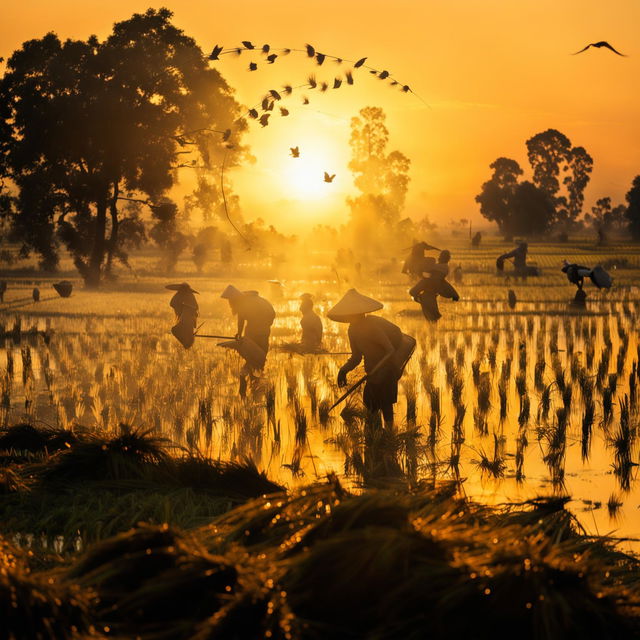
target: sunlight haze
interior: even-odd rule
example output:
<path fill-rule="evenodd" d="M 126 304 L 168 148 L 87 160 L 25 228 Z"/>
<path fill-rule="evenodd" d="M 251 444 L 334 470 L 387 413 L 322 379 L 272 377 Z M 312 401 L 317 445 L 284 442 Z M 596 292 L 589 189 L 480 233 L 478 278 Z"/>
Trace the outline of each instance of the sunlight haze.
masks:
<path fill-rule="evenodd" d="M 278 47 L 302 48 L 309 41 L 317 50 L 352 60 L 365 56 L 375 68 L 386 69 L 413 89 L 429 106 L 413 95 L 396 91 L 364 72 L 357 74 L 355 86 L 315 96 L 305 108 L 294 95 L 289 101 L 291 114 L 286 127 L 275 117 L 264 131 L 255 121 L 245 139 L 257 161 L 232 173 L 246 218 L 260 217 L 287 230 L 300 230 L 302 221 L 335 223 L 348 214 L 345 198 L 353 188 L 347 169 L 350 118 L 366 105 L 381 106 L 387 115 L 391 149 L 401 150 L 412 162 L 406 212 L 413 217 L 427 216 L 442 225 L 465 216 L 480 219 L 474 198 L 489 175 L 488 165 L 499 156 L 513 157 L 526 167 L 525 139 L 548 128 L 557 128 L 594 157 L 594 169 L 585 196 L 585 211 L 600 197 L 611 196 L 614 203 L 622 202 L 640 162 L 640 51 L 637 45 L 640 3 L 628 0 L 603 3 L 596 0 L 532 1 L 478 0 L 370 2 L 263 2 L 241 0 L 231 3 L 200 1 L 151 3 L 116 0 L 110 3 L 30 0 L 23 3 L 6 3 L 0 28 L 0 55 L 6 57 L 24 41 L 53 30 L 61 37 L 107 36 L 114 22 L 151 6 L 166 6 L 175 12 L 174 20 L 208 52 L 215 43 L 230 47 L 245 39 Z M 262 64 L 256 73 L 247 72 L 248 57 L 225 56 L 215 65 L 236 90 L 239 102 L 252 107 L 270 87 L 304 83 L 309 74 L 332 81 L 332 62 L 328 61 L 320 69 L 301 54 L 293 54 L 271 66 Z M 579 56 L 569 55 L 589 43 L 606 38 L 630 57 L 622 58 L 608 51 L 592 49 Z M 287 156 L 290 146 L 299 146 L 305 153 L 299 167 L 292 167 Z M 332 185 L 320 181 L 324 170 L 338 175 Z M 190 191 L 192 178 L 181 175 L 182 190 Z"/>

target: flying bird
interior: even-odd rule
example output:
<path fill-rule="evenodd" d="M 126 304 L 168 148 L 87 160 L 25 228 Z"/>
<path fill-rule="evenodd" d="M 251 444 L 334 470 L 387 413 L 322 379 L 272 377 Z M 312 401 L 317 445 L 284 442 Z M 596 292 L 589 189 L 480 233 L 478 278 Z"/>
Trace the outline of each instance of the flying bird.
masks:
<path fill-rule="evenodd" d="M 214 61 L 219 60 L 219 55 L 222 51 L 224 47 L 217 45 L 215 45 L 209 57 L 209 60 Z"/>
<path fill-rule="evenodd" d="M 268 124 L 268 120 L 270 116 L 270 114 L 269 113 L 265 113 L 260 117 L 259 121 L 262 126 L 262 127 L 266 127 Z"/>
<path fill-rule="evenodd" d="M 269 64 L 273 64 L 278 56 L 276 55 L 278 54 L 271 54 L 267 56 L 267 60 Z"/>
<path fill-rule="evenodd" d="M 598 42 L 589 44 L 579 51 L 578 51 L 571 55 L 576 55 L 585 51 L 591 47 L 600 48 L 606 48 L 610 50 L 616 54 L 620 56 L 627 57 L 626 54 L 623 54 L 618 51 L 611 45 L 605 41 L 600 41 Z"/>
<path fill-rule="evenodd" d="M 294 158 L 299 158 L 300 156 L 299 148 L 297 145 L 296 147 L 290 148 L 290 155 Z"/>
<path fill-rule="evenodd" d="M 257 63 L 253 62 L 250 62 L 249 67 L 249 71 L 253 71 L 257 70 L 258 66 Z"/>
<path fill-rule="evenodd" d="M 335 177 L 335 174 L 331 175 L 329 175 L 325 170 L 324 175 L 324 182 L 328 183 L 332 183 Z"/>

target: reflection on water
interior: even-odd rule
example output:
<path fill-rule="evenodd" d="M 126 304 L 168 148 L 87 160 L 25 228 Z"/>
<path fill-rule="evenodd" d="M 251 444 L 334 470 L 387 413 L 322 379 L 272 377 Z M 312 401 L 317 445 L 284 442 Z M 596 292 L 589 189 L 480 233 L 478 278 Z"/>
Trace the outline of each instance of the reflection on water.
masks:
<path fill-rule="evenodd" d="M 203 338 L 187 352 L 168 335 L 169 313 L 145 316 L 143 307 L 121 317 L 40 315 L 21 315 L 18 327 L 12 315 L 4 315 L 4 345 L 0 353 L 0 406 L 4 423 L 35 419 L 62 426 L 77 423 L 110 430 L 120 422 L 146 425 L 186 447 L 196 448 L 217 459 L 250 457 L 275 480 L 293 485 L 336 471 L 351 487 L 403 474 L 415 480 L 458 479 L 467 495 L 488 503 L 525 499 L 540 494 L 567 494 L 573 497 L 572 507 L 588 530 L 632 536 L 640 532 L 640 518 L 633 492 L 637 474 L 638 363 L 640 352 L 634 320 L 639 301 L 624 294 L 606 300 L 596 292 L 581 306 L 567 305 L 566 289 L 520 295 L 515 311 L 508 308 L 504 286 L 469 289 L 459 303 L 441 303 L 442 320 L 429 326 L 406 296 L 406 285 L 380 285 L 367 291 L 385 302 L 384 314 L 419 341 L 401 384 L 395 432 L 387 431 L 366 416 L 357 398 L 328 414 L 327 408 L 339 394 L 334 380 L 345 355 L 300 355 L 277 348 L 296 339 L 298 330 L 297 295 L 286 295 L 274 302 L 278 312 L 265 376 L 243 401 L 237 394 L 238 356 Z M 224 334 L 233 323 L 224 306 L 213 304 L 204 308 L 207 332 Z M 325 346 L 329 352 L 344 352 L 348 348 L 345 328 L 327 320 Z M 339 294 L 324 284 L 315 308 L 322 316 Z M 303 282 L 288 285 L 306 291 L 320 285 Z"/>

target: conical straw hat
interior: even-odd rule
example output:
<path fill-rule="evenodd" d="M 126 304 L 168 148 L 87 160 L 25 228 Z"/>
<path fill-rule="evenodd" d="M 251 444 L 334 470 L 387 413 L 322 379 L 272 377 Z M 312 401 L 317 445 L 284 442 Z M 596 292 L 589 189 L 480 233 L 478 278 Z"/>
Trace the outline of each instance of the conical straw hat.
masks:
<path fill-rule="evenodd" d="M 228 285 L 221 294 L 221 298 L 232 299 L 243 295 L 243 293 L 233 285 Z"/>
<path fill-rule="evenodd" d="M 340 322 L 344 322 L 346 317 L 356 315 L 369 313 L 383 309 L 383 304 L 358 292 L 356 289 L 349 289 L 343 297 L 327 314 L 330 319 Z"/>
<path fill-rule="evenodd" d="M 166 285 L 165 288 L 169 290 L 178 291 L 189 291 L 192 293 L 200 293 L 191 288 L 191 287 L 188 283 L 184 282 L 183 283 Z"/>

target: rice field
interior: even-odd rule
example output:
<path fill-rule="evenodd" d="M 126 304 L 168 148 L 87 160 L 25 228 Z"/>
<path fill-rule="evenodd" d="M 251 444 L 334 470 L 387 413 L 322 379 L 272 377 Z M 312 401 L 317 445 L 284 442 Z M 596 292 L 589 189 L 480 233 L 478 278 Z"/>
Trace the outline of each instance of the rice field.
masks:
<path fill-rule="evenodd" d="M 496 274 L 493 260 L 505 246 L 494 242 L 475 251 L 454 239 L 451 266 L 462 266 L 461 301 L 440 301 L 442 319 L 428 325 L 407 293 L 410 285 L 399 272 L 399 261 L 381 261 L 359 271 L 331 263 L 331 257 L 319 255 L 313 268 L 244 263 L 227 275 L 196 276 L 189 263 L 179 263 L 179 275 L 165 280 L 149 274 L 109 285 L 103 293 L 85 292 L 78 284 L 71 299 L 59 299 L 46 281 L 34 276 L 9 278 L 9 290 L 0 309 L 0 418 L 4 426 L 23 421 L 63 429 L 85 428 L 98 433 L 116 433 L 121 423 L 148 429 L 191 452 L 224 462 L 250 460 L 272 480 L 291 489 L 335 473 L 350 491 L 377 484 L 381 479 L 404 477 L 415 483 L 453 481 L 460 493 L 478 502 L 493 505 L 543 496 L 570 496 L 568 507 L 588 532 L 635 539 L 640 531 L 640 502 L 635 496 L 638 456 L 638 391 L 640 351 L 636 319 L 640 305 L 637 278 L 640 261 L 636 247 L 594 248 L 585 244 L 530 246 L 530 260 L 542 268 L 542 276 L 524 281 Z M 389 434 L 368 423 L 358 396 L 329 413 L 328 408 L 339 395 L 335 380 L 347 350 L 346 328 L 325 318 L 326 311 L 351 286 L 385 303 L 382 314 L 418 340 L 418 346 L 401 382 L 395 433 Z M 233 336 L 236 324 L 219 292 L 230 282 L 243 289 L 256 289 L 274 303 L 277 313 L 265 375 L 244 400 L 238 396 L 239 357 L 208 339 L 197 339 L 193 348 L 185 351 L 168 332 L 174 318 L 164 284 L 185 279 L 198 291 L 204 333 Z M 589 284 L 586 310 L 569 306 L 575 290 L 558 268 L 563 257 L 576 262 L 607 265 L 615 279 L 609 292 L 599 292 Z M 299 295 L 307 291 L 315 295 L 317 312 L 324 318 L 326 355 L 299 355 L 286 348 L 299 336 Z M 40 303 L 31 302 L 31 289 L 36 283 L 42 291 Z M 509 289 L 517 295 L 515 309 L 506 301 Z M 266 282 L 289 273 L 281 287 Z M 636 541 L 625 541 L 623 545 L 637 550 Z"/>

